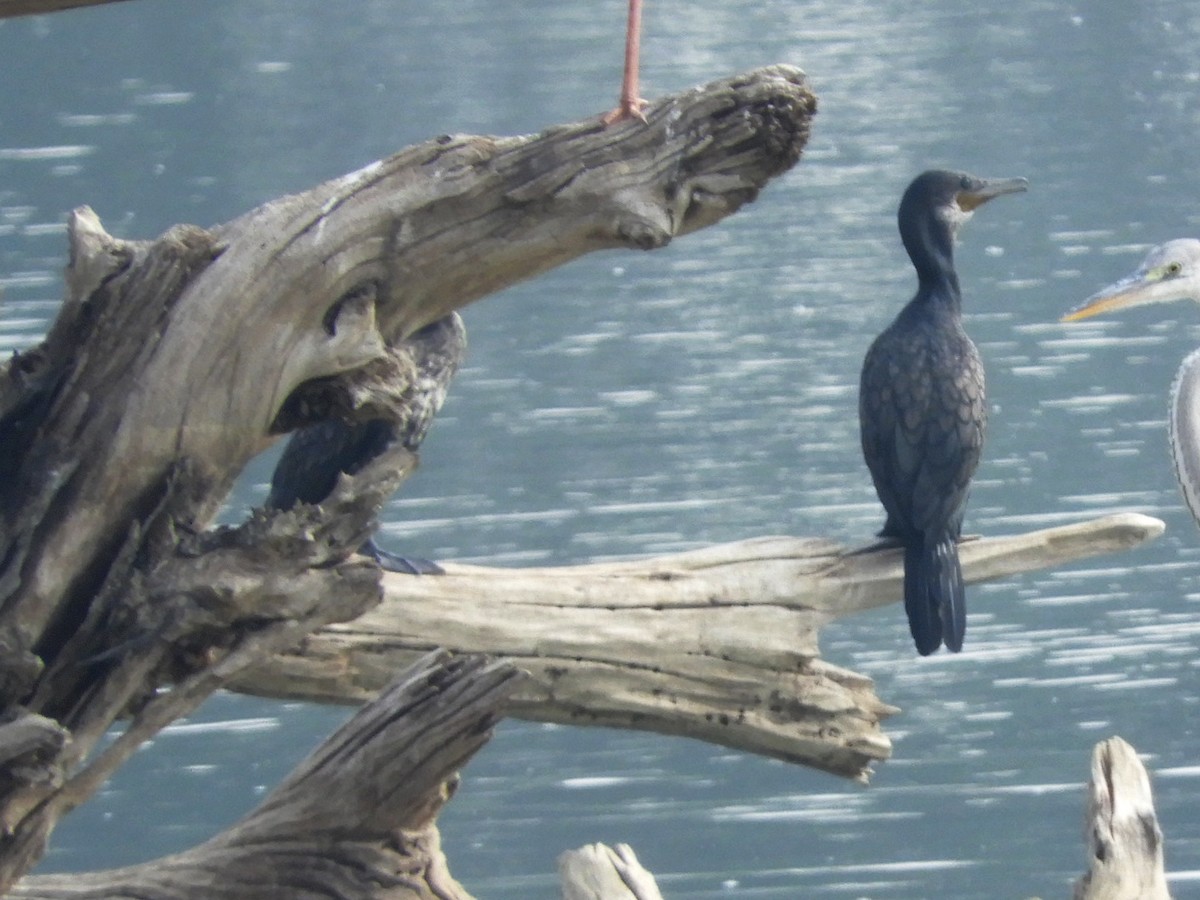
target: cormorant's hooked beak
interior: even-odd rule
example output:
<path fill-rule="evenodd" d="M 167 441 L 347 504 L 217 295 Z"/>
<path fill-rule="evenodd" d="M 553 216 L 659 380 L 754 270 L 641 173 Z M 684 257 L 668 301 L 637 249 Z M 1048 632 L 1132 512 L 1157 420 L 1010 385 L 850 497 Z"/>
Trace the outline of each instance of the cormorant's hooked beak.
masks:
<path fill-rule="evenodd" d="M 1144 305 L 1190 299 L 1192 293 L 1176 280 L 1181 270 L 1177 262 L 1150 268 L 1144 267 L 1098 291 L 1060 318 L 1060 322 L 1072 322 L 1114 311 Z"/>
<path fill-rule="evenodd" d="M 1028 180 L 1022 177 L 1002 179 L 981 179 L 977 185 L 969 189 L 962 189 L 958 191 L 956 198 L 959 207 L 965 212 L 969 213 L 988 201 L 1001 195 L 1026 191 L 1028 187 Z"/>

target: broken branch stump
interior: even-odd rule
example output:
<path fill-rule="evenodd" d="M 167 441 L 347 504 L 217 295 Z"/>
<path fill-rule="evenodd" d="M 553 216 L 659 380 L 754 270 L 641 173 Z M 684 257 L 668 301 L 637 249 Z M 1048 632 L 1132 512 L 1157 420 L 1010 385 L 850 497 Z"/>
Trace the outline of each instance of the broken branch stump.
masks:
<path fill-rule="evenodd" d="M 1149 777 L 1134 748 L 1118 736 L 1096 744 L 1092 755 L 1085 830 L 1090 870 L 1076 883 L 1073 900 L 1170 900 L 1164 869 L 1163 838 L 1154 807 Z"/>
<path fill-rule="evenodd" d="M 322 744 L 254 810 L 231 828 L 196 848 L 152 862 L 104 872 L 27 877 L 6 896 L 23 900 L 136 897 L 146 900 L 185 900 L 214 896 L 229 900 L 290 900 L 297 897 L 470 899 L 449 873 L 434 820 L 454 792 L 458 770 L 488 741 L 505 699 L 522 677 L 511 665 L 474 656 L 451 656 L 445 652 L 425 655 Z"/>
<path fill-rule="evenodd" d="M 663 900 L 653 875 L 641 865 L 632 848 L 626 844 L 619 844 L 614 848 L 597 842 L 575 850 L 562 853 L 558 860 L 563 900 Z"/>

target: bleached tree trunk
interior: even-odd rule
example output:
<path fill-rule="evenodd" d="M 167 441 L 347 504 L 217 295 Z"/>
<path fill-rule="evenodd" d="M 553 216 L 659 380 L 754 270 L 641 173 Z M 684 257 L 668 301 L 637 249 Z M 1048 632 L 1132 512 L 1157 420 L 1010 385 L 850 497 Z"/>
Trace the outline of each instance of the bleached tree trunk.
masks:
<path fill-rule="evenodd" d="M 349 421 L 393 416 L 409 401 L 413 366 L 404 338 L 456 308 L 595 249 L 658 247 L 731 214 L 799 159 L 816 103 L 798 69 L 776 65 L 653 103 L 642 121 L 605 128 L 597 117 L 525 137 L 443 136 L 296 195 L 278 199 L 216 229 L 176 226 L 154 242 L 117 241 L 85 207 L 71 216 L 65 302 L 44 343 L 0 366 L 0 747 L 10 758 L 0 765 L 0 891 L 33 865 L 58 817 L 88 797 L 142 742 L 222 686 L 251 662 L 296 646 L 315 628 L 361 615 L 382 598 L 378 568 L 351 553 L 371 531 L 378 508 L 416 462 L 412 455 L 393 449 L 342 485 L 324 506 L 255 517 L 238 529 L 205 530 L 243 466 L 282 432 L 332 415 Z M 114 721 L 131 719 L 120 739 L 92 754 Z"/>

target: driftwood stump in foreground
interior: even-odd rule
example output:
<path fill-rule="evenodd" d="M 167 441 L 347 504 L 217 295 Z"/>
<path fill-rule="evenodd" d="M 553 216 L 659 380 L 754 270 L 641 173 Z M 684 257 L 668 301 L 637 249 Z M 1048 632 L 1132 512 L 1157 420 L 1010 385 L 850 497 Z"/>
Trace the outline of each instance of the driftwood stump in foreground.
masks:
<path fill-rule="evenodd" d="M 1134 748 L 1118 736 L 1096 744 L 1092 756 L 1085 831 L 1090 868 L 1075 886 L 1074 900 L 1170 900 L 1164 869 L 1163 837 L 1154 808 L 1149 777 Z"/>
<path fill-rule="evenodd" d="M 563 889 L 562 900 L 663 900 L 652 874 L 642 867 L 631 847 L 620 843 L 615 849 L 598 843 L 560 854 L 558 865 Z"/>
<path fill-rule="evenodd" d="M 1090 870 L 1076 883 L 1072 900 L 1170 900 L 1163 863 L 1162 835 L 1153 806 L 1149 778 L 1133 747 L 1117 736 L 1098 743 L 1093 749 L 1086 815 L 1085 838 L 1089 849 Z M 633 850 L 625 844 L 614 849 L 601 844 L 595 844 L 562 854 L 559 861 L 564 900 L 661 900 L 653 875 L 641 867 Z"/>
<path fill-rule="evenodd" d="M 412 367 L 403 338 L 460 306 L 596 249 L 658 247 L 731 214 L 799 159 L 816 105 L 801 71 L 777 65 L 666 98 L 647 108 L 647 120 L 603 128 L 598 117 L 522 138 L 443 136 L 292 197 L 281 198 L 215 229 L 178 226 L 153 242 L 111 238 L 90 209 L 71 216 L 65 300 L 45 342 L 0 367 L 0 762 L 0 892 L 31 867 L 58 817 L 86 799 L 142 742 L 226 683 L 248 664 L 294 646 L 320 625 L 353 619 L 381 599 L 378 568 L 350 555 L 369 532 L 378 509 L 415 461 L 403 451 L 391 451 L 341 486 L 329 503 L 276 515 L 257 514 L 241 529 L 206 530 L 245 464 L 283 432 L 331 415 L 350 421 L 391 416 L 407 402 Z M 110 725 L 131 716 L 122 737 L 93 754 Z"/>
<path fill-rule="evenodd" d="M 41 876 L 25 879 L 10 895 L 28 900 L 72 900 L 137 896 L 143 900 L 175 900 L 199 896 L 262 900 L 294 898 L 306 890 L 320 896 L 470 900 L 448 871 L 434 820 L 456 785 L 455 771 L 487 740 L 499 707 L 522 680 L 508 663 L 486 663 L 481 656 L 449 656 L 443 652 L 425 656 L 349 721 L 241 822 L 195 849 L 148 864 L 80 876 Z M 1093 753 L 1086 830 L 1091 868 L 1075 887 L 1074 900 L 1169 900 L 1163 868 L 1162 837 L 1154 811 L 1147 774 L 1132 747 L 1117 737 L 1098 743 Z M 559 865 L 564 900 L 662 900 L 655 881 L 628 846 L 595 844 L 561 854 Z"/>
<path fill-rule="evenodd" d="M 385 575 L 385 602 L 355 621 L 320 629 L 299 646 L 245 672 L 230 686 L 249 693 L 356 704 L 379 689 L 395 671 L 432 646 L 504 657 L 532 675 L 511 699 L 510 714 L 528 719 L 575 724 L 598 724 L 687 736 L 806 765 L 865 781 L 873 763 L 889 757 L 892 747 L 879 722 L 896 710 L 875 696 L 872 680 L 820 659 L 817 630 L 837 617 L 896 603 L 897 631 L 907 631 L 898 605 L 902 595 L 902 553 L 894 548 L 849 552 L 826 540 L 777 537 L 749 540 L 651 559 L 556 568 L 500 569 L 445 563 L 447 575 L 433 579 Z M 1135 546 L 1163 532 L 1160 520 L 1130 513 L 1013 536 L 966 541 L 959 550 L 966 578 L 972 582 L 995 579 Z"/>

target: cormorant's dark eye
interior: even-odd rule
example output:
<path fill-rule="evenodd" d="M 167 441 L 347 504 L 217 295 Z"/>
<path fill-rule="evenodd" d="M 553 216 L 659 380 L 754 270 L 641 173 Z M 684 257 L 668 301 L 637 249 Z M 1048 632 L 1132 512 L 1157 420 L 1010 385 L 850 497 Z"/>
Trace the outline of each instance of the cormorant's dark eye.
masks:
<path fill-rule="evenodd" d="M 964 175 L 961 179 L 960 184 L 961 189 L 966 190 L 971 190 L 973 186 L 972 183 L 972 179 L 968 176 Z"/>

